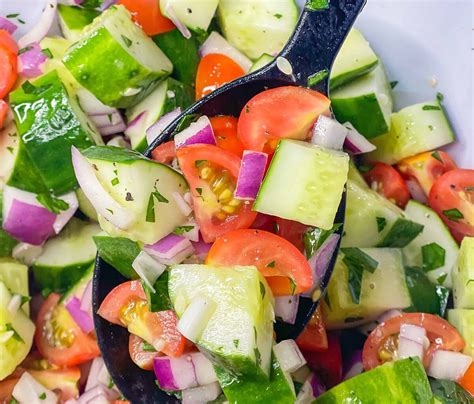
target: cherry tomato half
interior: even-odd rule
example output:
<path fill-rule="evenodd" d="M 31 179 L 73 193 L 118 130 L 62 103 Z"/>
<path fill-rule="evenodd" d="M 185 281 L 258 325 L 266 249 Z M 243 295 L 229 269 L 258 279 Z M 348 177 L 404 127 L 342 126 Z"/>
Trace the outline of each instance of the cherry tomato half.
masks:
<path fill-rule="evenodd" d="M 425 366 L 428 365 L 435 350 L 440 349 L 458 352 L 464 348 L 465 343 L 462 337 L 455 328 L 442 318 L 431 314 L 423 313 L 406 313 L 390 319 L 382 323 L 372 331 L 365 343 L 363 351 L 363 364 L 365 370 L 369 370 L 386 362 L 393 359 L 393 355 L 396 349 L 397 344 L 396 339 L 399 333 L 402 324 L 409 324 L 419 326 L 425 328 L 427 332 L 427 336 L 431 344 L 425 356 Z"/>
<path fill-rule="evenodd" d="M 288 241 L 274 234 L 265 231 L 252 229 L 244 229 L 227 233 L 216 239 L 206 259 L 207 264 L 222 266 L 231 266 L 235 265 L 248 266 L 256 266 L 266 279 L 275 296 L 285 296 L 302 293 L 310 289 L 313 282 L 312 271 L 304 255 Z"/>
<path fill-rule="evenodd" d="M 133 334 L 130 334 L 129 339 L 129 353 L 132 360 L 136 365 L 145 370 L 153 370 L 153 364 L 154 358 L 161 355 L 160 353 L 153 349 L 151 349 L 145 341 L 139 337 Z"/>
<path fill-rule="evenodd" d="M 164 143 L 163 143 L 156 147 L 152 152 L 152 159 L 160 163 L 165 164 L 170 164 L 176 156 L 175 141 L 169 141 Z"/>
<path fill-rule="evenodd" d="M 319 305 L 317 310 L 314 313 L 310 320 L 301 334 L 297 337 L 296 342 L 301 350 L 312 351 L 324 351 L 328 349 L 328 340 L 326 331 L 321 312 L 321 306 Z"/>
<path fill-rule="evenodd" d="M 217 116 L 210 118 L 210 121 L 213 129 L 217 144 L 217 146 L 224 150 L 228 151 L 236 155 L 237 157 L 242 158 L 244 147 L 240 141 L 237 134 L 237 129 L 238 119 L 234 117 L 230 116 Z"/>
<path fill-rule="evenodd" d="M 457 168 L 455 163 L 448 154 L 442 151 L 436 151 L 434 152 L 426 152 L 403 160 L 397 164 L 397 168 L 405 178 L 416 180 L 426 194 L 429 195 L 430 190 L 436 179 L 446 172 Z"/>
<path fill-rule="evenodd" d="M 381 162 L 370 163 L 371 169 L 363 174 L 364 178 L 371 188 L 392 202 L 398 205 L 399 207 L 404 208 L 410 198 L 410 192 L 405 182 L 401 176 L 393 167 Z"/>
<path fill-rule="evenodd" d="M 18 53 L 19 49 L 19 48 L 12 35 L 7 31 L 3 29 L 0 29 L 0 46 L 2 46 L 6 48 L 9 52 L 16 55 Z"/>
<path fill-rule="evenodd" d="M 0 99 L 0 129 L 2 129 L 8 112 L 8 104 L 4 101 Z"/>
<path fill-rule="evenodd" d="M 162 15 L 160 9 L 159 1 L 155 0 L 119 0 L 118 4 L 122 4 L 131 12 L 133 20 L 142 27 L 146 34 L 150 36 L 155 35 L 169 31 L 175 28 L 175 25 L 167 18 Z"/>
<path fill-rule="evenodd" d="M 459 239 L 465 236 L 474 236 L 474 170 L 464 169 L 456 169 L 447 172 L 437 179 L 430 191 L 429 198 L 429 205 L 438 213 L 445 223 L 453 233 Z"/>
<path fill-rule="evenodd" d="M 329 114 L 330 100 L 321 93 L 301 87 L 285 86 L 264 91 L 253 97 L 245 106 L 240 115 L 238 125 L 238 135 L 247 150 L 263 151 L 269 154 L 273 153 L 280 139 L 285 138 L 303 140 L 308 138 L 312 127 L 320 114 Z"/>
<path fill-rule="evenodd" d="M 17 55 L 11 52 L 5 46 L 0 43 L 0 99 L 8 95 L 9 91 L 13 88 L 17 79 Z"/>
<path fill-rule="evenodd" d="M 257 215 L 252 209 L 252 204 L 238 200 L 233 197 L 241 161 L 237 156 L 216 146 L 208 145 L 193 145 L 180 148 L 176 151 L 180 167 L 189 185 L 192 195 L 195 215 L 204 241 L 208 243 L 213 242 L 218 237 L 234 230 L 250 227 Z"/>
<path fill-rule="evenodd" d="M 49 295 L 39 311 L 36 327 L 35 342 L 37 347 L 42 356 L 51 363 L 58 366 L 73 366 L 81 364 L 101 355 L 94 336 L 85 334 L 75 322 L 63 304 L 58 304 L 60 295 L 54 293 Z"/>

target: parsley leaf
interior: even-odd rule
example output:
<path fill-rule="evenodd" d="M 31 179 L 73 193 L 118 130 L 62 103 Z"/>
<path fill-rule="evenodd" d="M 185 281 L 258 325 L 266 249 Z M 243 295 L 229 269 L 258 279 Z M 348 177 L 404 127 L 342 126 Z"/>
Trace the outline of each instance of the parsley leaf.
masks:
<path fill-rule="evenodd" d="M 239 339 L 234 339 L 233 342 L 234 346 L 237 348 L 239 347 L 240 341 Z"/>
<path fill-rule="evenodd" d="M 43 93 L 48 90 L 51 86 L 51 84 L 41 86 L 37 87 L 27 80 L 23 83 L 21 87 L 25 94 L 28 94 L 39 95 Z"/>
<path fill-rule="evenodd" d="M 381 243 L 378 244 L 377 247 L 402 248 L 409 244 L 413 240 L 423 231 L 424 227 L 423 225 L 414 222 L 406 219 L 398 219 L 393 225 L 386 236 L 384 238 Z"/>
<path fill-rule="evenodd" d="M 147 343 L 148 342 L 143 342 L 142 345 L 142 350 L 145 352 L 156 352 L 156 350 L 152 345 Z"/>
<path fill-rule="evenodd" d="M 38 202 L 51 212 L 57 214 L 68 209 L 69 208 L 69 204 L 65 201 L 61 199 L 57 198 L 53 196 L 48 193 L 44 193 L 42 194 L 38 194 L 36 198 Z"/>
<path fill-rule="evenodd" d="M 194 229 L 194 226 L 178 226 L 180 227 L 176 227 L 173 233 L 177 235 L 182 235 L 189 232 Z"/>
<path fill-rule="evenodd" d="M 309 230 L 304 234 L 303 239 L 304 244 L 305 248 L 306 256 L 308 258 L 312 257 L 314 254 L 328 238 L 332 234 L 336 232 L 342 225 L 341 223 L 337 223 L 329 230 L 325 230 L 318 228 L 314 228 Z"/>
<path fill-rule="evenodd" d="M 12 331 L 13 333 L 12 339 L 13 338 L 19 342 L 24 343 L 26 342 L 23 339 L 13 327 L 11 323 L 7 323 L 6 325 L 5 323 L 5 327 L 7 331 Z"/>
<path fill-rule="evenodd" d="M 329 8 L 329 0 L 308 0 L 306 3 L 305 8 L 309 9 L 310 10 L 315 11 Z"/>
<path fill-rule="evenodd" d="M 329 75 L 329 71 L 328 69 L 324 69 L 324 70 L 319 71 L 311 75 L 307 78 L 307 83 L 308 87 L 312 87 L 314 86 L 325 79 Z"/>
<path fill-rule="evenodd" d="M 151 193 L 149 199 L 147 207 L 146 216 L 146 221 L 149 222 L 155 222 L 156 219 L 155 214 L 155 199 L 160 203 L 169 203 L 169 202 L 155 187 L 155 191 Z"/>
<path fill-rule="evenodd" d="M 445 249 L 436 243 L 431 243 L 426 245 L 422 246 L 423 269 L 428 272 L 436 269 L 442 267 L 445 263 L 445 257 L 446 253 Z"/>
<path fill-rule="evenodd" d="M 442 109 L 438 106 L 434 105 L 424 105 L 422 108 L 422 110 L 427 111 L 434 110 L 438 110 Z"/>
<path fill-rule="evenodd" d="M 381 217 L 376 217 L 377 227 L 379 233 L 383 231 L 387 224 L 387 222 L 385 218 Z"/>
<path fill-rule="evenodd" d="M 128 49 L 132 44 L 132 40 L 131 40 L 127 37 L 123 35 L 121 35 L 121 37 L 123 41 L 127 47 Z"/>
<path fill-rule="evenodd" d="M 50 49 L 48 48 L 42 50 L 42 53 L 50 59 L 54 58 L 53 57 L 53 55 Z"/>
<path fill-rule="evenodd" d="M 265 266 L 269 268 L 274 268 L 276 263 L 274 262 L 276 261 L 272 261 Z"/>
<path fill-rule="evenodd" d="M 266 292 L 266 288 L 264 284 L 261 282 L 259 282 L 260 286 L 260 291 L 262 299 L 263 300 L 265 296 Z"/>
<path fill-rule="evenodd" d="M 46 393 L 47 392 L 43 392 L 40 396 L 39 394 L 39 399 L 41 400 L 45 400 L 47 396 Z"/>
<path fill-rule="evenodd" d="M 290 283 L 290 294 L 293 295 L 295 294 L 296 286 L 296 284 L 293 278 L 289 277 L 288 278 L 288 279 Z"/>
<path fill-rule="evenodd" d="M 444 164 L 444 162 L 439 153 L 439 151 L 436 151 L 432 153 L 431 156 L 437 160 Z"/>
<path fill-rule="evenodd" d="M 464 219 L 464 215 L 456 208 L 452 208 L 454 209 L 444 210 L 442 213 L 450 220 L 456 222 L 460 219 Z"/>

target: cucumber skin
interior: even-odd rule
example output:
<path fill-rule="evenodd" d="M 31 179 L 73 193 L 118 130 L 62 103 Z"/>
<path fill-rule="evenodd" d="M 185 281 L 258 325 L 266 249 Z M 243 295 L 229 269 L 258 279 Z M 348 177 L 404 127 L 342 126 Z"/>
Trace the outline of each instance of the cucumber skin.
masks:
<path fill-rule="evenodd" d="M 333 91 L 338 88 L 353 81 L 358 78 L 370 72 L 378 65 L 378 61 L 376 61 L 364 67 L 353 71 L 349 73 L 343 74 L 330 78 L 330 91 Z"/>
<path fill-rule="evenodd" d="M 94 9 L 97 8 L 102 5 L 103 1 L 104 0 L 85 0 L 81 3 L 81 7 L 90 9 Z"/>
<path fill-rule="evenodd" d="M 97 247 L 99 257 L 112 266 L 126 278 L 129 279 L 138 279 L 139 277 L 133 269 L 132 264 L 136 257 L 141 251 L 138 243 L 123 237 L 112 237 L 104 235 L 99 235 L 93 237 L 95 243 Z"/>
<path fill-rule="evenodd" d="M 75 6 L 67 6 L 63 4 L 58 4 L 58 12 L 61 18 L 67 26 L 68 29 L 72 31 L 81 31 L 84 27 L 88 25 L 92 22 L 94 18 L 101 14 L 95 10 L 82 8 Z"/>
<path fill-rule="evenodd" d="M 13 238 L 0 227 L 0 258 L 7 257 L 11 256 L 12 251 L 14 247 L 18 244 L 17 240 Z M 3 194 L 4 193 L 0 192 L 0 224 L 3 219 L 3 211 L 2 207 L 3 203 Z"/>
<path fill-rule="evenodd" d="M 374 138 L 387 133 L 390 128 L 387 125 L 375 94 L 371 94 L 358 97 L 345 99 L 331 99 L 333 111 L 336 117 L 339 122 L 351 122 L 356 129 L 368 139 Z M 360 106 L 363 105 L 363 110 Z"/>
<path fill-rule="evenodd" d="M 32 266 L 35 281 L 40 288 L 49 290 L 58 293 L 64 293 L 80 280 L 94 262 L 94 260 L 82 263 L 63 267 L 55 267 L 35 265 Z"/>
<path fill-rule="evenodd" d="M 12 175 L 8 182 L 9 185 L 33 192 L 44 192 L 50 190 L 57 195 L 62 195 L 74 189 L 77 185 L 71 158 L 71 146 L 73 145 L 80 149 L 88 148 L 94 144 L 91 140 L 91 135 L 82 127 L 73 110 L 69 101 L 69 95 L 55 70 L 34 81 L 34 86 L 51 86 L 40 95 L 26 94 L 21 87 L 10 94 L 10 105 L 13 111 L 20 139 L 20 148 Z M 36 168 L 38 178 L 33 177 L 32 167 Z M 24 152 L 30 157 L 22 162 L 21 159 Z"/>
<path fill-rule="evenodd" d="M 79 83 L 94 94 L 100 101 L 109 106 L 120 108 L 127 108 L 136 104 L 154 89 L 161 79 L 165 78 L 169 73 L 165 71 L 157 72 L 150 71 L 139 64 L 133 57 L 129 55 L 105 28 L 100 28 L 94 32 L 87 38 L 74 47 L 70 49 L 63 59 L 64 64 Z M 125 96 L 121 93 L 129 88 L 141 88 L 142 90 L 137 95 Z"/>
<path fill-rule="evenodd" d="M 153 40 L 168 58 L 173 61 L 175 67 L 172 76 L 184 84 L 194 87 L 198 66 L 200 62 L 200 59 L 198 51 L 199 45 L 197 40 L 194 35 L 189 39 L 184 38 L 182 34 L 176 29 L 175 29 L 168 32 L 157 35 L 152 38 Z"/>

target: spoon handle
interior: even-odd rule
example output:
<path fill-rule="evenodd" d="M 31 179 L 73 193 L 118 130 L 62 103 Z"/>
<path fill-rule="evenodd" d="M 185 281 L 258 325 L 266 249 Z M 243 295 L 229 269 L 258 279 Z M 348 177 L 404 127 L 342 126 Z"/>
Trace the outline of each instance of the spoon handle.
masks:
<path fill-rule="evenodd" d="M 348 33 L 367 0 L 319 0 L 319 4 L 327 2 L 327 6 L 316 10 L 311 7 L 308 2 L 301 16 L 295 31 L 289 42 L 280 55 L 289 61 L 292 67 L 296 84 L 309 87 L 308 78 L 313 76 L 316 84 L 310 85 L 312 89 L 328 94 L 329 86 L 329 73 L 339 50 Z M 272 72 L 275 78 L 283 79 L 284 74 L 275 64 Z M 313 0 L 313 4 L 318 2 Z M 315 80 L 319 77 L 320 81 Z"/>

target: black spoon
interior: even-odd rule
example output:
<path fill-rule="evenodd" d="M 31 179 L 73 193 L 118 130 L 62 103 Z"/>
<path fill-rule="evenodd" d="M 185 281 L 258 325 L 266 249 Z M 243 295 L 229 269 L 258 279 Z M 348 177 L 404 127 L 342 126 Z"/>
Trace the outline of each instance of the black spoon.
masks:
<path fill-rule="evenodd" d="M 329 72 L 336 56 L 353 23 L 365 4 L 367 0 L 310 0 L 300 18 L 294 34 L 280 55 L 284 59 L 276 60 L 261 70 L 225 85 L 191 106 L 162 133 L 145 152 L 145 156 L 150 156 L 152 150 L 160 144 L 170 139 L 183 117 L 197 113 L 212 116 L 220 114 L 238 116 L 243 107 L 252 97 L 268 88 L 291 85 L 308 87 L 308 77 L 321 77 L 320 81 L 310 87 L 328 96 L 329 90 Z M 157 387 L 153 372 L 141 370 L 130 359 L 128 349 L 129 334 L 126 329 L 112 324 L 103 319 L 96 314 L 101 302 L 112 289 L 127 279 L 97 256 L 94 278 L 93 303 L 95 325 L 98 341 L 104 360 L 114 382 L 125 397 L 133 403 L 179 403 L 177 399 L 166 394 Z M 294 338 L 301 332 L 320 302 L 301 297 L 295 325 L 278 322 L 275 327 L 278 340 Z M 337 256 L 335 252 L 320 286 L 323 295 L 329 281 Z M 336 215 L 336 223 L 343 223 L 345 212 L 345 194 Z M 289 75 L 285 68 L 283 73 L 280 69 L 285 59 L 290 63 L 293 73 Z M 310 6 L 310 3 L 323 4 L 319 9 Z M 342 227 L 337 231 L 342 235 Z"/>

